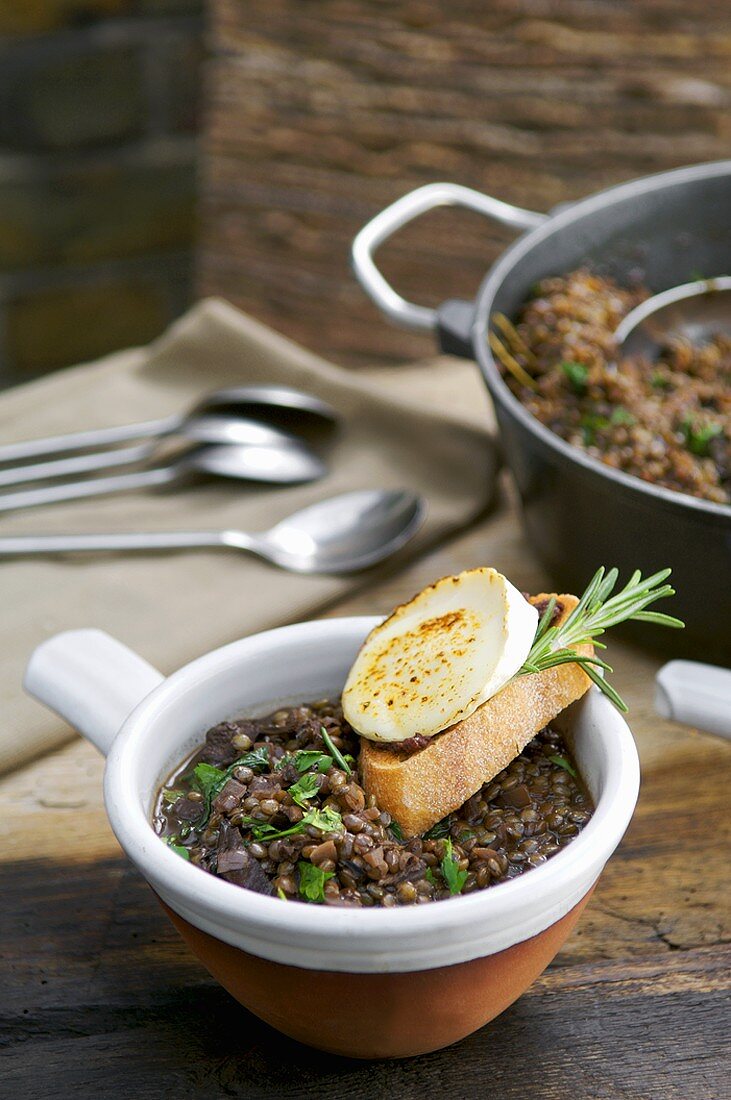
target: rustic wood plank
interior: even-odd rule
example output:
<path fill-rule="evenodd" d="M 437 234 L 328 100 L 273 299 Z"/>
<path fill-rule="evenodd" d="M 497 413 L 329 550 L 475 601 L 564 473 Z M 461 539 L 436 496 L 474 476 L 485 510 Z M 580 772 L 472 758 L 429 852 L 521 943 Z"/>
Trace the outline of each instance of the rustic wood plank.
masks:
<path fill-rule="evenodd" d="M 446 177 L 487 191 L 520 205 L 542 210 L 633 176 L 728 155 L 731 79 L 728 7 L 720 0 L 595 0 L 591 5 L 570 0 L 498 0 L 487 5 L 464 0 L 446 5 L 433 0 L 388 4 L 351 0 L 248 0 L 215 0 L 204 148 L 200 289 L 224 296 L 315 349 L 348 363 L 426 354 L 430 340 L 401 332 L 380 321 L 348 272 L 349 244 L 358 227 L 388 202 L 417 184 Z M 467 215 L 442 211 L 405 230 L 382 254 L 385 271 L 403 293 L 425 303 L 472 294 L 510 235 Z"/>
<path fill-rule="evenodd" d="M 23 931 L 14 935 L 14 949 L 35 959 L 27 970 L 13 968 L 0 1007 L 3 1083 L 9 1097 L 90 1098 L 121 1089 L 133 1097 L 339 1097 L 349 1095 L 416 1098 L 432 1088 L 449 1097 L 483 1096 L 486 1072 L 507 1100 L 531 1094 L 550 1100 L 564 1098 L 569 1080 L 572 1095 L 601 1100 L 619 1097 L 665 1100 L 716 1100 L 723 1095 L 726 1038 L 721 1025 L 731 986 L 731 950 L 677 952 L 671 956 L 552 968 L 515 1006 L 482 1032 L 445 1051 L 402 1063 L 363 1064 L 324 1055 L 283 1039 L 238 1006 L 196 965 L 164 923 L 149 891 L 120 858 L 83 864 L 48 861 L 2 877 L 4 893 Z M 88 902 L 99 899 L 95 914 Z"/>
<path fill-rule="evenodd" d="M 731 985 L 731 950 L 678 952 L 670 956 L 552 968 L 510 1011 L 484 1031 L 452 1049 L 405 1063 L 365 1065 L 323 1055 L 281 1038 L 230 1000 L 189 957 L 162 919 L 149 891 L 120 858 L 82 864 L 49 861 L 2 875 L 4 896 L 23 931 L 14 935 L 15 951 L 27 956 L 26 966 L 13 966 L 1 1005 L 3 1082 L 13 1097 L 92 1097 L 117 1086 L 138 1097 L 226 1095 L 253 1097 L 341 1096 L 348 1094 L 388 1097 L 396 1092 L 415 1099 L 424 1089 L 440 1087 L 444 1096 L 474 1096 L 487 1068 L 507 1100 L 539 1087 L 546 1100 L 565 1096 L 566 1081 L 571 1079 L 573 1094 L 584 1097 L 717 1098 L 722 1095 L 725 1036 L 720 1025 Z"/>

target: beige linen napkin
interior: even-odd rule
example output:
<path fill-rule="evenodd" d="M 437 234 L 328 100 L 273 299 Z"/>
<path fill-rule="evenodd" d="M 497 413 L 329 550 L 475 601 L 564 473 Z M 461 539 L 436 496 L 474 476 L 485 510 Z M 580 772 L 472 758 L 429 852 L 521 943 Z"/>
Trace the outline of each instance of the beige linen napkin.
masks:
<path fill-rule="evenodd" d="M 224 386 L 262 382 L 289 384 L 316 393 L 333 404 L 343 417 L 343 428 L 329 456 L 330 474 L 317 484 L 294 487 L 264 487 L 220 481 L 195 484 L 184 489 L 130 493 L 1 515 L 0 534 L 133 531 L 236 527 L 261 530 L 296 509 L 321 498 L 355 488 L 409 486 L 426 496 L 429 514 L 424 528 L 402 555 L 414 554 L 470 522 L 489 505 L 495 481 L 496 459 L 487 402 L 473 367 L 451 361 L 401 369 L 350 373 L 321 360 L 219 300 L 200 303 L 151 346 L 114 355 L 10 391 L 0 398 L 0 441 L 7 442 L 157 417 L 184 410 L 203 392 Z M 160 554 L 90 555 L 0 561 L 2 663 L 0 667 L 0 771 L 10 769 L 70 738 L 73 731 L 21 692 L 22 673 L 32 648 L 56 631 L 86 626 L 102 627 L 166 672 L 218 645 L 262 629 L 311 616 L 377 571 L 350 577 L 295 577 L 239 552 L 218 550 Z"/>

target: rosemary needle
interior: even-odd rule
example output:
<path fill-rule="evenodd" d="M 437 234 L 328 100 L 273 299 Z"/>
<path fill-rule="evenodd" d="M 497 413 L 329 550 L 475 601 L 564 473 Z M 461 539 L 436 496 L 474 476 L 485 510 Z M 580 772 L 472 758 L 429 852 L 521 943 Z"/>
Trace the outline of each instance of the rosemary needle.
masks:
<path fill-rule="evenodd" d="M 665 569 L 643 579 L 639 570 L 635 571 L 623 589 L 613 595 L 618 579 L 618 570 L 601 567 L 597 571 L 570 615 L 556 626 L 550 626 L 557 600 L 553 596 L 540 618 L 532 647 L 518 675 L 538 672 L 566 663 L 578 663 L 588 676 L 621 711 L 628 711 L 626 704 L 602 673 L 612 673 L 612 668 L 599 657 L 579 654 L 576 647 L 588 643 L 604 648 L 596 639 L 608 629 L 628 620 L 642 621 L 674 628 L 684 628 L 684 623 L 675 617 L 646 609 L 648 605 L 660 599 L 674 595 L 675 590 L 666 581 L 672 570 Z"/>

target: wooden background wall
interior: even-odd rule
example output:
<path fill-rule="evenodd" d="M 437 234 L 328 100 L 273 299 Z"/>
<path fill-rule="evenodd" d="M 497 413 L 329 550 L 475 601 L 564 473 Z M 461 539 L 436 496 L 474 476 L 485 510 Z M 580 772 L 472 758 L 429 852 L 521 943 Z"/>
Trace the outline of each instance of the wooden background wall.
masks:
<path fill-rule="evenodd" d="M 633 176 L 729 155 L 731 130 L 731 10 L 727 0 L 405 0 L 214 0 L 204 157 L 199 291 L 222 295 L 292 337 L 341 362 L 403 358 L 431 352 L 431 340 L 399 331 L 381 320 L 348 273 L 348 250 L 353 234 L 374 212 L 415 185 L 444 178 L 483 189 L 504 199 L 539 210 Z M 417 301 L 434 303 L 444 296 L 469 296 L 508 236 L 471 215 L 440 211 L 406 230 L 384 253 L 384 268 L 400 290 Z"/>

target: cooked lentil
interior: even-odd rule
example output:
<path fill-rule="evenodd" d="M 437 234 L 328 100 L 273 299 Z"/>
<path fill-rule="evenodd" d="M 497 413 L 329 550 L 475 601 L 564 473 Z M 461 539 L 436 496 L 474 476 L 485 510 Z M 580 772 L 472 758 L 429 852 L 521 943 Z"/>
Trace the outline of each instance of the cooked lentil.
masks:
<path fill-rule="evenodd" d="M 563 439 L 610 466 L 655 484 L 717 503 L 731 504 L 731 338 L 723 334 L 698 347 L 681 337 L 670 337 L 654 363 L 640 357 L 617 357 L 613 334 L 621 319 L 650 293 L 645 287 L 624 288 L 609 279 L 583 269 L 541 281 L 519 315 L 514 331 L 497 331 L 518 366 L 515 374 L 502 364 L 503 376 L 513 392 L 535 417 Z M 535 388 L 519 380 L 521 367 L 529 375 Z"/>
<path fill-rule="evenodd" d="M 560 734 L 549 727 L 541 731 L 508 767 L 424 836 L 402 840 L 396 821 L 367 798 L 357 776 L 358 739 L 344 719 L 338 701 L 282 709 L 262 719 L 242 719 L 222 723 L 207 731 L 205 744 L 173 774 L 158 794 L 153 821 L 158 834 L 198 867 L 238 885 L 291 900 L 316 900 L 331 905 L 365 907 L 422 904 L 485 888 L 514 877 L 544 862 L 579 833 L 592 814 L 591 800 L 575 771 Z M 322 733 L 323 726 L 350 773 L 335 765 Z"/>

